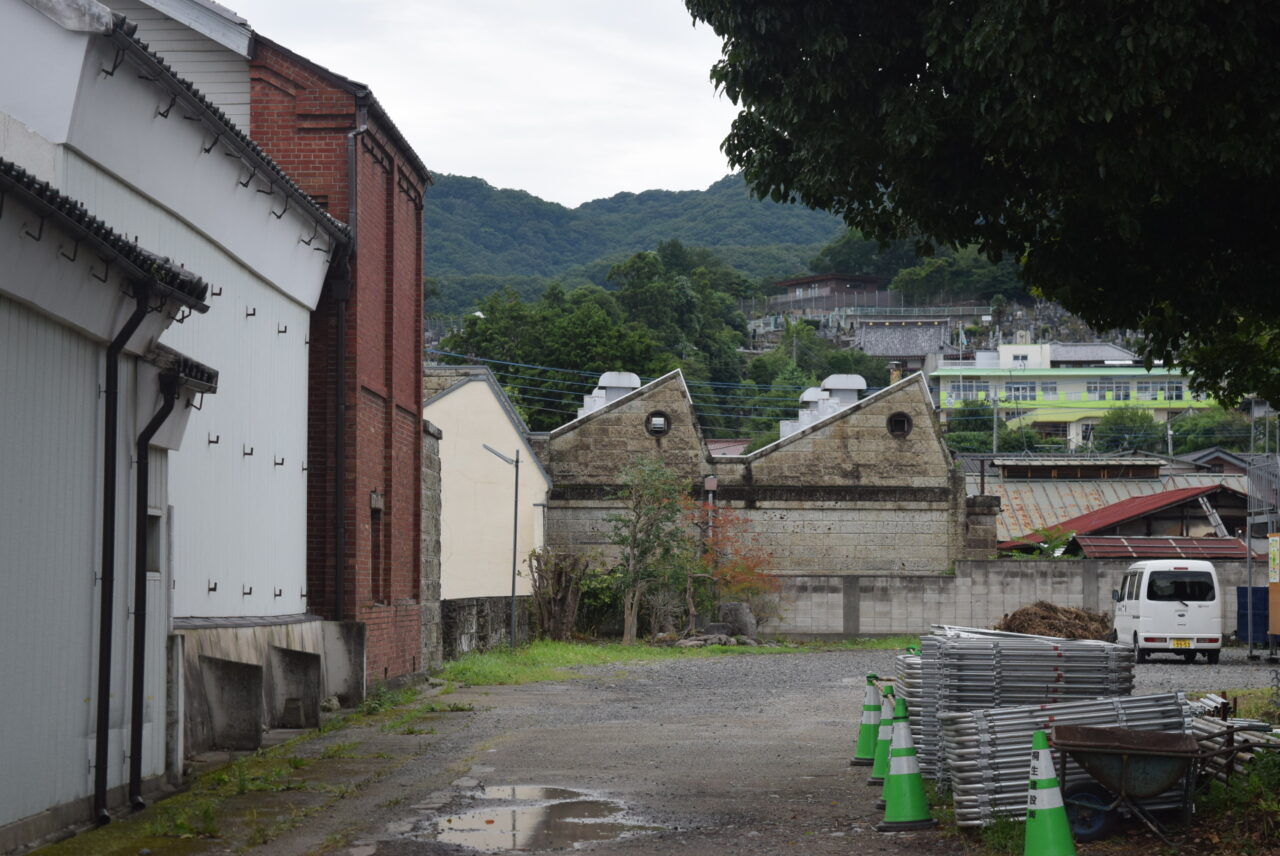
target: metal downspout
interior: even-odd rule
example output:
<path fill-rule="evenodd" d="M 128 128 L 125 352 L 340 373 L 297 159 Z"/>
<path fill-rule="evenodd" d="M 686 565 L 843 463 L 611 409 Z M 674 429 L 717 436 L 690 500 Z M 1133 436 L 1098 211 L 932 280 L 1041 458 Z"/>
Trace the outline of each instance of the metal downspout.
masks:
<path fill-rule="evenodd" d="M 103 501 L 99 643 L 94 770 L 94 817 L 99 825 L 109 823 L 111 818 L 107 808 L 109 732 L 115 573 L 115 549 L 118 437 L 119 383 L 118 375 L 120 354 L 148 313 L 147 303 L 150 291 L 146 284 L 134 282 L 136 307 L 108 347 L 106 355 L 105 390 Z"/>
<path fill-rule="evenodd" d="M 144 717 L 147 593 L 149 477 L 149 449 L 151 440 L 173 411 L 178 391 L 178 377 L 167 374 L 160 377 L 162 404 L 137 438 L 135 449 L 137 460 L 135 497 L 134 592 L 134 612 L 129 767 L 129 801 L 136 810 L 146 806 L 142 796 L 142 745 Z"/>
<path fill-rule="evenodd" d="M 367 130 L 365 109 L 360 107 L 357 117 L 357 127 L 347 135 L 348 181 L 350 192 L 347 217 L 351 238 L 345 260 L 347 269 L 338 285 L 336 315 L 335 408 L 336 412 L 335 443 L 334 527 L 335 531 L 335 609 L 334 620 L 341 621 L 345 619 L 346 549 L 345 525 L 346 509 L 346 449 L 345 440 L 346 398 L 345 382 L 347 357 L 347 310 L 353 275 L 349 263 L 356 243 L 358 198 L 358 179 L 356 149 L 356 138 Z"/>

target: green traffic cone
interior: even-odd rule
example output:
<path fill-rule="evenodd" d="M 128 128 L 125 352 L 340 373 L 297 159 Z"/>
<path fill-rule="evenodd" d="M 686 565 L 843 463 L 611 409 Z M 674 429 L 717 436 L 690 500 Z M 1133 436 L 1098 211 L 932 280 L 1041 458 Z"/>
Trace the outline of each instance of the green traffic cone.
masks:
<path fill-rule="evenodd" d="M 1033 738 L 1024 845 L 1024 856 L 1075 856 L 1076 852 L 1047 737 L 1043 730 L 1036 730 Z"/>
<path fill-rule="evenodd" d="M 874 785 L 883 784 L 889 765 L 890 744 L 892 737 L 892 725 L 894 694 L 892 686 L 885 686 L 882 695 L 882 703 L 877 734 L 877 740 L 872 770 L 866 783 Z"/>
<path fill-rule="evenodd" d="M 879 689 L 875 682 L 879 678 L 874 674 L 867 675 L 861 723 L 859 730 L 855 751 L 851 764 L 857 766 L 868 766 L 873 764 L 881 714 L 881 701 Z"/>
<path fill-rule="evenodd" d="M 896 699 L 892 727 L 892 739 L 888 773 L 884 787 L 885 814 L 884 821 L 876 826 L 877 831 L 896 832 L 933 828 L 937 825 L 930 813 L 924 789 L 924 784 L 910 730 L 908 710 L 904 699 Z"/>

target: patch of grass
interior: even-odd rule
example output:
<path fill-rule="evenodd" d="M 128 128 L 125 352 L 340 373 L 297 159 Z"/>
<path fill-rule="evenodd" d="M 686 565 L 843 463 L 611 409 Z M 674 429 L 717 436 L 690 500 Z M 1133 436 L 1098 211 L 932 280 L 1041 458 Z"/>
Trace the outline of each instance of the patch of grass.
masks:
<path fill-rule="evenodd" d="M 407 686 L 396 689 L 390 689 L 385 686 L 378 686 L 374 691 L 368 694 L 358 709 L 361 714 L 368 715 L 376 714 L 411 702 L 417 698 L 419 691 L 417 687 Z"/>
<path fill-rule="evenodd" d="M 146 833 L 153 836 L 184 838 L 210 838 L 219 836 L 219 827 L 217 819 L 218 801 L 210 799 L 202 799 L 176 803 L 162 803 L 145 827 Z"/>
<path fill-rule="evenodd" d="M 325 746 L 318 757 L 325 760 L 345 758 L 351 758 L 355 756 L 354 750 L 359 745 L 359 741 L 348 741 L 335 743 Z"/>
<path fill-rule="evenodd" d="M 300 756 L 295 755 L 287 757 L 286 761 L 291 769 L 298 770 L 304 768 L 309 762 L 309 760 Z"/>
<path fill-rule="evenodd" d="M 990 824 L 982 828 L 980 838 L 986 853 L 996 856 L 1019 856 L 1024 852 L 1025 842 L 1025 824 L 1003 816 L 997 818 Z"/>
<path fill-rule="evenodd" d="M 589 644 L 539 641 L 511 650 L 505 648 L 483 653 L 471 653 L 445 664 L 441 674 L 447 681 L 477 686 L 522 684 L 543 681 L 558 681 L 576 677 L 569 669 L 573 667 L 644 661 L 653 661 L 733 655 L 763 655 L 804 651 L 860 650 L 897 650 L 919 642 L 916 636 L 891 637 L 771 646 L 717 646 L 694 648 L 638 645 L 626 646 L 615 643 Z"/>

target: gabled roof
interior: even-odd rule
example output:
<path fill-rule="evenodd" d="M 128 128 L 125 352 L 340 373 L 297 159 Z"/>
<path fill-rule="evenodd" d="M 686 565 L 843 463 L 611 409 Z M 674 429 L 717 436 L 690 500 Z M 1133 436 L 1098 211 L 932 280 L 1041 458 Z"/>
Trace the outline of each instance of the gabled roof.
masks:
<path fill-rule="evenodd" d="M 1248 548 L 1240 539 L 1228 538 L 1105 536 L 1077 535 L 1074 540 L 1080 547 L 1084 557 L 1092 559 L 1122 558 L 1143 559 L 1179 558 L 1192 559 L 1222 559 L 1245 560 L 1248 555 Z"/>
<path fill-rule="evenodd" d="M 1177 459 L 1199 464 L 1209 461 L 1215 458 L 1224 459 L 1244 470 L 1249 469 L 1249 462 L 1238 453 L 1227 450 L 1217 446 L 1207 448 L 1194 451 L 1175 456 Z"/>
<path fill-rule="evenodd" d="M 692 399 L 680 369 L 676 369 L 590 412 L 578 417 L 547 433 L 553 439 L 578 427 L 586 421 L 591 420 L 618 409 L 633 401 L 659 386 L 677 379 L 691 408 L 693 407 Z M 701 442 L 701 430 L 696 419 L 693 419 L 693 427 Z M 702 443 L 704 450 L 706 443 Z"/>
<path fill-rule="evenodd" d="M 420 179 L 427 185 L 433 184 L 434 180 L 424 163 L 366 84 L 350 79 L 255 32 L 254 36 L 255 50 L 258 43 L 262 43 L 310 69 L 336 86 L 354 95 L 359 105 L 366 107 L 395 143 L 405 158 L 419 174 Z"/>
<path fill-rule="evenodd" d="M 547 473 L 529 441 L 529 431 L 523 420 L 511 404 L 509 399 L 490 369 L 486 366 L 470 366 L 458 367 L 450 366 L 451 369 L 462 368 L 468 370 L 468 374 L 457 379 L 457 381 L 424 402 L 423 409 L 424 414 L 430 406 L 471 383 L 481 383 L 486 384 L 519 437 L 528 456 L 547 481 L 551 484 L 551 476 Z"/>
<path fill-rule="evenodd" d="M 1131 498 L 1053 525 L 1053 529 L 1087 535 L 1096 531 L 1112 527 L 1182 503 L 1195 498 L 1223 491 L 1243 496 L 1238 492 L 1222 485 L 1208 485 L 1172 490 Z M 997 547 L 1004 549 L 1027 543 L 1037 543 L 1045 539 L 1041 535 L 1029 533 L 1020 538 L 1000 543 Z"/>
<path fill-rule="evenodd" d="M 931 401 L 923 373 L 917 372 L 891 385 L 883 388 L 873 394 L 837 411 L 822 419 L 796 432 L 781 438 L 747 455 L 727 455 L 722 457 L 734 457 L 749 461 L 753 461 L 823 429 L 827 426 L 867 407 L 913 384 L 919 385 L 926 401 Z"/>

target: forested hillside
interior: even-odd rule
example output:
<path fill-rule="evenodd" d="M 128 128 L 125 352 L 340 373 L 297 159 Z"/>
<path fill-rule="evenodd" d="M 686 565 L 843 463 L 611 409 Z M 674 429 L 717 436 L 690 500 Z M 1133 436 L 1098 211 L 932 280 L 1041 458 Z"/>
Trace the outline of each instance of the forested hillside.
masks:
<path fill-rule="evenodd" d="M 439 293 L 428 301 L 428 311 L 447 315 L 471 310 L 484 295 L 508 286 L 525 296 L 535 296 L 551 281 L 605 284 L 609 267 L 665 240 L 677 240 L 687 245 L 712 248 L 725 263 L 751 278 L 765 281 L 805 274 L 809 261 L 843 230 L 838 218 L 802 207 L 752 199 L 741 176 L 727 176 L 704 191 L 649 190 L 638 194 L 622 193 L 570 209 L 517 190 L 498 190 L 479 178 L 439 175 L 427 195 L 424 212 L 426 271 Z"/>

